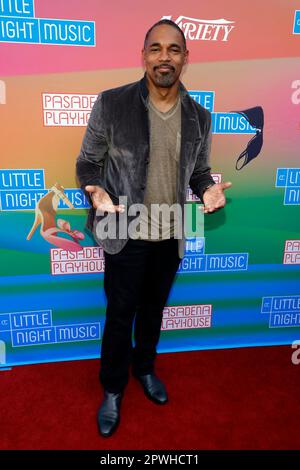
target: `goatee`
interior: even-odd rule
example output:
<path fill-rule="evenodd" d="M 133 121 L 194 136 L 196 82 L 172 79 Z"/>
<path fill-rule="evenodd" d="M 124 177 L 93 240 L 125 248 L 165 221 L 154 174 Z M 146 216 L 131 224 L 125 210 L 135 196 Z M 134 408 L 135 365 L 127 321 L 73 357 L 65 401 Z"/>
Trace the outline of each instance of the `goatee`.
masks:
<path fill-rule="evenodd" d="M 157 85 L 163 88 L 167 88 L 172 86 L 175 82 L 175 80 L 174 75 L 172 71 L 169 72 L 164 74 L 160 74 L 160 73 L 155 74 L 155 80 Z"/>

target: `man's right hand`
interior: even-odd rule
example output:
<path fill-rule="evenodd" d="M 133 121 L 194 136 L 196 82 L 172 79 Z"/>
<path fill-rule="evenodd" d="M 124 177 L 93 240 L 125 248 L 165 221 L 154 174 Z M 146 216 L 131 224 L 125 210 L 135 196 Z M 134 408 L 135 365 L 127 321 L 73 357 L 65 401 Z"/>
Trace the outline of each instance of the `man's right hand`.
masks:
<path fill-rule="evenodd" d="M 89 185 L 85 187 L 85 190 L 90 193 L 90 196 L 93 202 L 93 208 L 108 212 L 124 212 L 125 208 L 126 207 L 122 204 L 118 205 L 114 205 L 110 197 L 106 191 L 102 188 L 98 186 Z"/>

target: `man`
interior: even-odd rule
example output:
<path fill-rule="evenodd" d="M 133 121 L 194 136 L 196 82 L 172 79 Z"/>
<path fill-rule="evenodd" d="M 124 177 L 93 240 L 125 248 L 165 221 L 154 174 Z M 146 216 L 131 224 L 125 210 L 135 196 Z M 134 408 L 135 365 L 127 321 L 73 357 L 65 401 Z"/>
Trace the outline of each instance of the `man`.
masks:
<path fill-rule="evenodd" d="M 188 52 L 184 35 L 179 27 L 170 20 L 161 20 L 153 25 L 146 35 L 142 54 L 145 67 L 144 77 L 139 81 L 100 93 L 92 111 L 77 163 L 77 173 L 82 189 L 90 196 L 91 205 L 87 225 L 92 230 L 97 242 L 103 246 L 105 259 L 104 287 L 107 298 L 106 321 L 102 340 L 100 381 L 104 388 L 104 397 L 98 413 L 98 426 L 102 436 L 110 436 L 116 429 L 120 420 L 120 406 L 129 375 L 129 367 L 132 362 L 132 373 L 141 384 L 147 397 L 154 402 L 161 405 L 167 403 L 168 397 L 165 386 L 155 373 L 154 366 L 157 344 L 159 340 L 163 310 L 181 260 L 184 255 L 184 236 L 180 239 L 175 238 L 174 217 L 166 224 L 160 221 L 155 212 L 151 213 L 151 204 L 176 204 L 183 209 L 188 185 L 204 204 L 204 213 L 211 213 L 225 205 L 224 191 L 231 183 L 215 184 L 211 176 L 208 162 L 211 142 L 211 113 L 191 99 L 179 79 L 183 66 L 187 63 Z M 143 204 L 139 220 L 141 229 L 137 234 L 128 230 L 126 236 L 106 237 L 99 227 L 108 215 L 108 223 L 119 229 L 122 216 L 125 212 L 130 223 L 136 218 L 129 213 L 133 204 Z M 156 230 L 157 236 L 152 238 L 147 230 L 152 225 Z M 131 341 L 133 322 L 135 345 L 133 349 Z M 120 204 L 121 196 L 126 196 L 126 204 Z"/>

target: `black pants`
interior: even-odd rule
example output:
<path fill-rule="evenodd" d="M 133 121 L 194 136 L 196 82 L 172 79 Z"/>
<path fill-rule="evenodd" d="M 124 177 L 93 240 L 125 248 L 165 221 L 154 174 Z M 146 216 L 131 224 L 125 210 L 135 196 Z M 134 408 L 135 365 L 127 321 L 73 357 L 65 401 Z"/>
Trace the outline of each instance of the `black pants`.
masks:
<path fill-rule="evenodd" d="M 172 238 L 158 242 L 129 239 L 124 248 L 118 253 L 113 255 L 104 253 L 105 259 L 104 288 L 107 299 L 106 320 L 102 340 L 101 355 L 100 381 L 106 390 L 116 393 L 124 390 L 129 378 L 129 367 L 132 362 L 133 373 L 140 374 L 146 374 L 154 372 L 154 363 L 156 355 L 156 346 L 159 341 L 163 310 L 165 306 L 177 271 L 181 260 L 178 254 L 178 240 Z M 132 331 L 134 321 L 134 333 L 135 347 L 132 346 Z"/>

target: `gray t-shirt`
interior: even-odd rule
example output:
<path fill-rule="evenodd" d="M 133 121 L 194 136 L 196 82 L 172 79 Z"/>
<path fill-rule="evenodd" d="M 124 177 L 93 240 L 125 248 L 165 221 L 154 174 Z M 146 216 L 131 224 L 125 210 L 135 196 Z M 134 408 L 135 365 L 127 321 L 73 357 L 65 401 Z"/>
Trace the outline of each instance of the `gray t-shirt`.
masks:
<path fill-rule="evenodd" d="M 148 101 L 150 138 L 150 158 L 147 177 L 147 181 L 143 203 L 148 211 L 142 211 L 140 217 L 140 234 L 139 239 L 157 241 L 170 238 L 174 236 L 174 216 L 172 211 L 169 211 L 170 217 L 166 216 L 163 221 L 158 205 L 154 207 L 150 204 L 167 204 L 169 207 L 177 201 L 177 176 L 180 153 L 181 139 L 181 101 L 179 95 L 177 101 L 171 109 L 166 112 L 162 112 L 157 109 L 149 99 Z"/>

